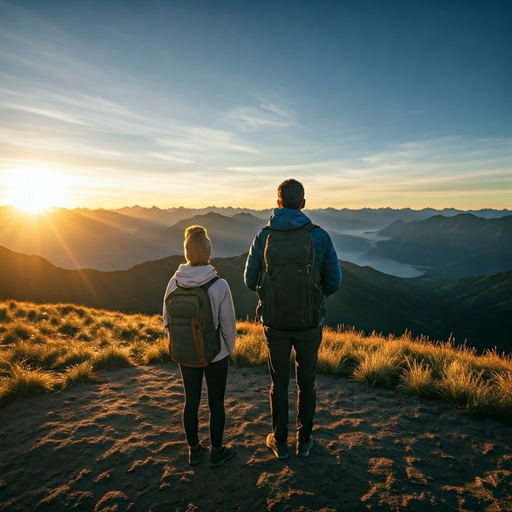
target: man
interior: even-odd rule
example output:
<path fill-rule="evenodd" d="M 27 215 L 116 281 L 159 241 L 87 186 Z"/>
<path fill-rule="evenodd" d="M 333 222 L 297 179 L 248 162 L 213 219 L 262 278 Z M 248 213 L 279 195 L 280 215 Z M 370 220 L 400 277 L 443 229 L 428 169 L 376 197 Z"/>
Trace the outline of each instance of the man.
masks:
<path fill-rule="evenodd" d="M 288 391 L 291 348 L 295 349 L 296 358 L 295 371 L 298 394 L 297 417 L 296 454 L 300 457 L 308 457 L 313 444 L 312 432 L 316 403 L 315 380 L 318 352 L 322 337 L 324 300 L 338 289 L 341 283 L 341 272 L 336 253 L 329 235 L 322 228 L 313 225 L 308 217 L 301 211 L 305 206 L 304 189 L 301 183 L 293 179 L 287 179 L 279 185 L 277 205 L 267 225 L 255 238 L 249 252 L 244 273 L 244 280 L 247 287 L 259 294 L 258 315 L 263 324 L 268 350 L 268 364 L 271 381 L 270 398 L 272 421 L 272 432 L 267 436 L 266 443 L 278 459 L 288 459 Z"/>

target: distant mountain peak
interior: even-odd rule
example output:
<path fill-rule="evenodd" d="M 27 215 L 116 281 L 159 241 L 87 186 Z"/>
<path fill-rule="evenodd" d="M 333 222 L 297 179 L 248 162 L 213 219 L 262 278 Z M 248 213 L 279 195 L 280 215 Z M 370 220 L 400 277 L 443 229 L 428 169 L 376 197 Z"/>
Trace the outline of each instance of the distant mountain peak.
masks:
<path fill-rule="evenodd" d="M 233 214 L 231 217 L 231 218 L 236 219 L 246 220 L 251 219 L 258 219 L 258 217 L 257 217 L 252 214 L 248 212 L 238 212 L 240 213 Z"/>

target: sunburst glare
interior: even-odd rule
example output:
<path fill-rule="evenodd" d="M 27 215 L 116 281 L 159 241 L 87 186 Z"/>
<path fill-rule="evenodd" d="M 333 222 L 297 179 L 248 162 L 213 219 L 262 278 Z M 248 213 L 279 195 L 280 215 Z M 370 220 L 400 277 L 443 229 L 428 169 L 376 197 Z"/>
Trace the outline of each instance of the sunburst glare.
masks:
<path fill-rule="evenodd" d="M 38 212 L 53 206 L 63 206 L 66 202 L 66 189 L 61 175 L 56 172 L 43 169 L 17 169 L 15 170 L 7 170 L 2 184 L 5 191 L 4 195 L 6 200 L 6 204 L 10 204 L 22 210 L 33 212 Z"/>

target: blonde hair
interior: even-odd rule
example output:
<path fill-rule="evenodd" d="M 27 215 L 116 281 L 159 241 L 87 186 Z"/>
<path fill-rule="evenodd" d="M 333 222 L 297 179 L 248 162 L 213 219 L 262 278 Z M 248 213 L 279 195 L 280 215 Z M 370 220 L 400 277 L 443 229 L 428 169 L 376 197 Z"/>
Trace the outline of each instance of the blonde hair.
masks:
<path fill-rule="evenodd" d="M 194 225 L 189 227 L 185 230 L 184 251 L 186 260 L 190 265 L 195 266 L 202 264 L 209 264 L 212 251 L 212 246 L 211 241 L 208 236 L 206 228 L 199 225 Z"/>

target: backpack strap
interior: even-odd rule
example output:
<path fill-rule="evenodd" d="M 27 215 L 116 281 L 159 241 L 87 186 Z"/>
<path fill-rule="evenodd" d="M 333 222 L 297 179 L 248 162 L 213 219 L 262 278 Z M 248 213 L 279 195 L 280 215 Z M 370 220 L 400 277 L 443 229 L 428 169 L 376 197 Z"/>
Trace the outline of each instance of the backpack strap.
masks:
<path fill-rule="evenodd" d="M 216 276 L 206 283 L 200 286 L 200 288 L 201 288 L 207 292 L 210 287 L 218 280 L 221 278 L 217 275 Z"/>
<path fill-rule="evenodd" d="M 314 228 L 319 227 L 311 222 L 308 223 L 301 228 L 304 229 L 310 233 L 311 233 Z"/>
<path fill-rule="evenodd" d="M 216 276 L 206 283 L 200 286 L 200 288 L 202 288 L 206 291 L 218 280 L 221 278 L 217 275 Z M 176 283 L 178 288 L 183 288 L 178 282 L 176 278 Z"/>
<path fill-rule="evenodd" d="M 263 247 L 263 249 L 261 261 L 260 270 L 257 281 L 257 286 L 259 286 L 260 285 L 263 278 L 264 272 L 265 274 L 265 269 L 264 252 L 266 241 L 272 229 L 269 225 L 267 225 L 262 228 L 262 232 L 264 232 Z"/>

